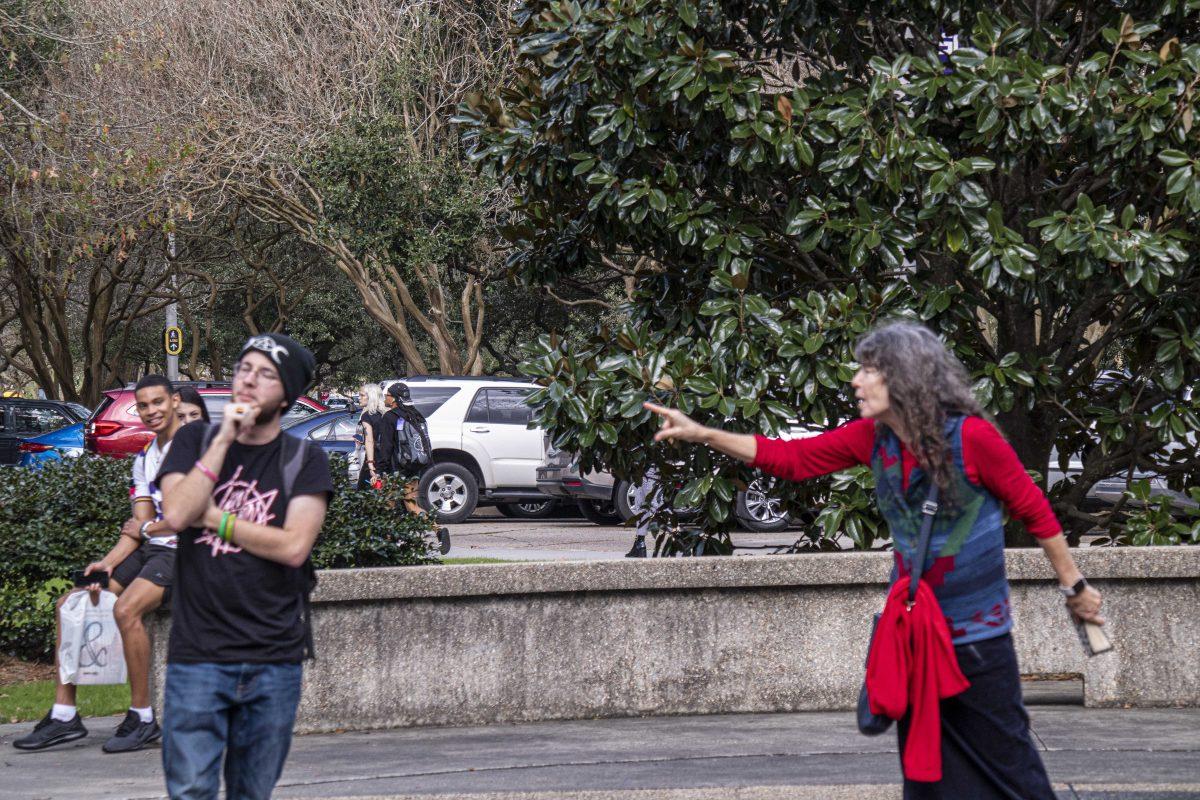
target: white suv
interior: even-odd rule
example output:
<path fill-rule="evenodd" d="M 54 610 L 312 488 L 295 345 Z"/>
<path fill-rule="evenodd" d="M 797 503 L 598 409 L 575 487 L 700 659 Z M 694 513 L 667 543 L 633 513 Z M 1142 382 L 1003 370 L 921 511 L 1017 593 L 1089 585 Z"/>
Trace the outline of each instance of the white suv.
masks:
<path fill-rule="evenodd" d="M 400 381 L 408 386 L 415 406 L 427 418 L 432 450 L 432 464 L 423 472 L 419 485 L 419 501 L 423 507 L 435 510 L 441 523 L 462 523 L 482 503 L 495 503 L 506 516 L 537 517 L 552 514 L 556 504 L 539 491 L 536 472 L 543 460 L 543 432 L 529 427 L 533 411 L 524 401 L 540 386 L 526 382 L 503 378 L 419 376 L 381 382 L 383 390 Z"/>

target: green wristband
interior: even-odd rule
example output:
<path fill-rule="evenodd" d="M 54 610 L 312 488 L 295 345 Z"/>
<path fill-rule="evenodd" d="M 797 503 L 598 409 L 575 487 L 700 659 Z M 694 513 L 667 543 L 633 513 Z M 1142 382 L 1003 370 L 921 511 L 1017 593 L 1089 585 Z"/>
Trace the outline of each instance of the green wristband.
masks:
<path fill-rule="evenodd" d="M 232 515 L 231 512 L 225 511 L 222 514 L 218 529 L 218 537 L 227 542 L 228 542 L 228 526 L 229 520 Z"/>

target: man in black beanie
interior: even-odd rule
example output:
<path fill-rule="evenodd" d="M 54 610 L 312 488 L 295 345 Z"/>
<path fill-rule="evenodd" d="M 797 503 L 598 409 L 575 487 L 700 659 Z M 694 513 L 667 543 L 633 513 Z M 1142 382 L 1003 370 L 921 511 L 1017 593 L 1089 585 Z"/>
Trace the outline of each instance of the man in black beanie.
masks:
<path fill-rule="evenodd" d="M 223 761 L 227 798 L 269 798 L 282 769 L 289 749 L 301 685 L 302 661 L 311 651 L 307 597 L 313 575 L 309 555 L 322 526 L 333 486 L 324 451 L 280 431 L 282 413 L 310 386 L 316 369 L 313 355 L 290 336 L 265 333 L 246 341 L 235 369 L 232 398 L 218 427 L 194 422 L 180 429 L 158 474 L 163 494 L 163 513 L 172 530 L 180 530 L 163 715 L 163 764 L 170 797 L 217 798 Z"/>

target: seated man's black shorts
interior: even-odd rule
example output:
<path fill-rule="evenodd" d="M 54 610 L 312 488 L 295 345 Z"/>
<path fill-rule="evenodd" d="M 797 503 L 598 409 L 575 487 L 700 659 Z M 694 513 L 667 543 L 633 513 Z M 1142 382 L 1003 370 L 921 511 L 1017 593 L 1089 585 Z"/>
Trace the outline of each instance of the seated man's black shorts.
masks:
<path fill-rule="evenodd" d="M 142 578 L 169 591 L 172 584 L 176 549 L 146 542 L 117 566 L 109 577 L 127 588 L 136 578 Z"/>

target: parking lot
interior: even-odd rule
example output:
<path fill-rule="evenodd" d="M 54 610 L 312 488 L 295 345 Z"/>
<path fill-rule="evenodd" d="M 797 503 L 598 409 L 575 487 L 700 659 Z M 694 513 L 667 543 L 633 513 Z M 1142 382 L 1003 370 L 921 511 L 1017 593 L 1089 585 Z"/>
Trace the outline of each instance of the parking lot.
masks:
<path fill-rule="evenodd" d="M 634 538 L 634 528 L 596 525 L 575 515 L 537 520 L 504 518 L 494 508 L 481 508 L 465 522 L 450 526 L 453 546 L 447 558 L 491 558 L 507 560 L 568 560 L 621 558 L 629 550 Z M 800 531 L 794 530 L 765 535 L 735 530 L 733 537 L 735 544 L 745 546 L 788 545 L 798 537 Z M 742 554 L 770 551 L 737 551 Z"/>

